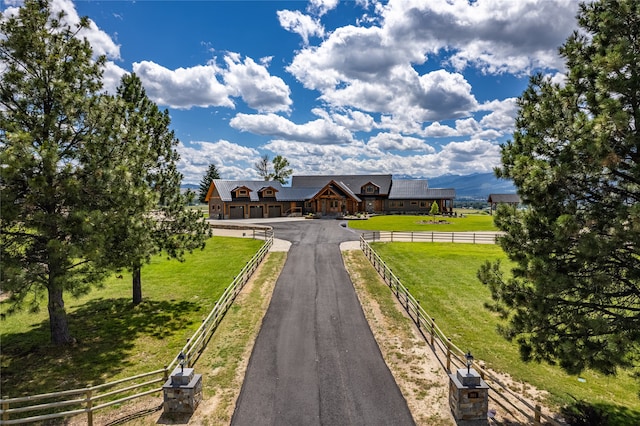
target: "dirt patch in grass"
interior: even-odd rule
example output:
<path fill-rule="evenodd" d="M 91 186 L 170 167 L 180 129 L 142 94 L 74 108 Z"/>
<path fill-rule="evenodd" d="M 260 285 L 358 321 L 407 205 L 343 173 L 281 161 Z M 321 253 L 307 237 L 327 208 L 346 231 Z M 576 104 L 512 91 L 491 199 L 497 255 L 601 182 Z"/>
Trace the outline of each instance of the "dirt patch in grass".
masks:
<path fill-rule="evenodd" d="M 446 220 L 430 220 L 426 221 L 422 220 L 422 221 L 415 222 L 420 225 L 432 224 L 439 225 L 447 225 L 452 223 Z"/>

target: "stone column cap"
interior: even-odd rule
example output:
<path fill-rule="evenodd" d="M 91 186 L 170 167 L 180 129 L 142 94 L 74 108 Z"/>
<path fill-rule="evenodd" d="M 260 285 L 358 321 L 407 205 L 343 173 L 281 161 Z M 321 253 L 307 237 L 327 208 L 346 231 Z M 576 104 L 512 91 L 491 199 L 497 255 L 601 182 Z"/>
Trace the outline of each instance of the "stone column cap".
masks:
<path fill-rule="evenodd" d="M 470 369 L 468 373 L 466 368 L 461 368 L 456 371 L 456 374 L 449 374 L 450 378 L 455 384 L 459 388 L 480 388 L 480 389 L 489 387 L 485 381 L 481 377 L 474 369 Z"/>
<path fill-rule="evenodd" d="M 181 367 L 176 367 L 171 375 L 170 380 L 173 385 L 186 385 L 190 383 L 193 378 L 194 374 L 194 368 L 184 368 L 184 371 L 182 371 Z"/>

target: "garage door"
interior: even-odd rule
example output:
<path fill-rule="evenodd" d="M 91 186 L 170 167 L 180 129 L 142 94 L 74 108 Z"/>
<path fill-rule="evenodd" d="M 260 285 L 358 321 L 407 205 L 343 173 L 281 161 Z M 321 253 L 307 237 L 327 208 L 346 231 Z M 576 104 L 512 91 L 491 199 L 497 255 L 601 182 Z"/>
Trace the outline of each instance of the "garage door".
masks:
<path fill-rule="evenodd" d="M 269 214 L 269 217 L 279 217 L 282 215 L 282 211 L 281 206 L 277 205 L 275 206 L 269 206 L 268 210 Z"/>
<path fill-rule="evenodd" d="M 263 218 L 263 206 L 250 206 L 250 218 Z"/>
<path fill-rule="evenodd" d="M 244 217 L 244 206 L 230 206 L 230 219 L 243 219 Z"/>

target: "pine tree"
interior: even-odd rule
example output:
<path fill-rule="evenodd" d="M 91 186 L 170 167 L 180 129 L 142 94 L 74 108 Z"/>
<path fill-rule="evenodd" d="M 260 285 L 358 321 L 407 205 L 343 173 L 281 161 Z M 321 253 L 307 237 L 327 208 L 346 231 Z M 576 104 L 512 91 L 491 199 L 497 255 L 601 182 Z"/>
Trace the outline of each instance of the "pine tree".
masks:
<path fill-rule="evenodd" d="M 212 181 L 215 179 L 220 179 L 220 175 L 216 165 L 212 163 L 209 166 L 207 172 L 203 177 L 200 183 L 199 190 L 199 203 L 206 203 L 205 199 Z"/>
<path fill-rule="evenodd" d="M 585 33 L 574 33 L 560 49 L 568 69 L 566 84 L 562 87 L 541 76 L 534 76 L 520 99 L 514 139 L 502 147 L 502 166 L 496 171 L 498 176 L 513 179 L 526 210 L 499 207 L 495 220 L 498 227 L 507 234 L 499 242 L 515 265 L 507 279 L 497 264 L 486 264 L 479 272 L 479 277 L 492 291 L 495 309 L 508 319 L 501 333 L 519 344 L 523 359 L 558 363 L 570 373 L 578 373 L 588 367 L 609 374 L 615 373 L 617 368 L 638 365 L 640 348 L 640 2 L 633 0 L 603 0 L 581 5 L 578 21 Z"/>
<path fill-rule="evenodd" d="M 177 170 L 179 155 L 175 149 L 179 142 L 169 128 L 170 122 L 168 111 L 161 112 L 147 96 L 139 78 L 134 74 L 123 76 L 118 92 L 121 109 L 122 124 L 119 132 L 114 136 L 125 142 L 129 149 L 127 155 L 123 160 L 134 177 L 128 181 L 128 186 L 122 185 L 118 190 L 131 194 L 136 194 L 137 202 L 121 206 L 126 209 L 126 215 L 121 216 L 117 234 L 112 235 L 109 261 L 116 266 L 125 267 L 133 273 L 133 303 L 138 304 L 142 301 L 141 268 L 154 255 L 164 252 L 171 258 L 182 260 L 185 253 L 204 246 L 206 240 L 210 235 L 208 224 L 204 221 L 197 210 L 191 210 L 186 207 L 192 200 L 187 199 L 180 191 L 182 176 Z"/>
<path fill-rule="evenodd" d="M 76 28 L 65 24 L 65 13 L 52 14 L 47 1 L 27 0 L 15 16 L 0 16 L 0 62 L 4 65 L 0 77 L 0 165 L 1 245 L 2 270 L 0 275 L 3 289 L 11 293 L 12 312 L 26 305 L 32 310 L 38 310 L 42 300 L 47 299 L 52 344 L 62 344 L 74 341 L 68 326 L 63 294 L 81 295 L 100 282 L 109 271 L 101 260 L 105 254 L 105 235 L 120 214 L 119 206 L 109 201 L 120 183 L 127 180 L 127 171 L 118 164 L 122 151 L 108 138 L 109 130 L 119 125 L 117 115 L 112 114 L 115 104 L 111 97 L 99 95 L 105 58 L 92 59 L 92 50 L 87 40 L 79 38 L 90 22 L 84 17 Z"/>

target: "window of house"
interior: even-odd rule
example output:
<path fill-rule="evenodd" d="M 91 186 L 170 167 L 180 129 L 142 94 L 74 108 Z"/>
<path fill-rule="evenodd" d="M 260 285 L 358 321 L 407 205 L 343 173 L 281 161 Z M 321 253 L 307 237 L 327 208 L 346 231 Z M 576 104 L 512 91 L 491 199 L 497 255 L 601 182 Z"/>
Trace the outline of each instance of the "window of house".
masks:
<path fill-rule="evenodd" d="M 337 208 L 339 204 L 339 201 L 335 200 L 332 200 L 331 203 L 331 207 L 333 208 Z"/>
<path fill-rule="evenodd" d="M 417 205 L 417 201 L 411 201 L 411 204 L 412 206 Z"/>
<path fill-rule="evenodd" d="M 245 190 L 238 190 L 238 196 L 247 196 L 247 191 Z"/>
<path fill-rule="evenodd" d="M 265 193 L 266 196 L 273 196 L 273 191 L 271 190 L 266 190 Z"/>
<path fill-rule="evenodd" d="M 427 205 L 426 206 L 426 201 L 420 201 L 420 207 L 426 207 Z"/>

